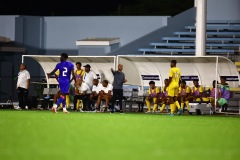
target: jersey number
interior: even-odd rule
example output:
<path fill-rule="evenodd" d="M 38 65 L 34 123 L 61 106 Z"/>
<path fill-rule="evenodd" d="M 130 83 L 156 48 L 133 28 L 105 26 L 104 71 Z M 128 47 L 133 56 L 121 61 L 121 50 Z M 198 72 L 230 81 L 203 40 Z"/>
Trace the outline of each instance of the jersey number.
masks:
<path fill-rule="evenodd" d="M 66 75 L 67 71 L 67 68 L 65 67 L 63 67 L 64 69 L 63 73 L 62 71 L 62 76 L 68 76 Z"/>

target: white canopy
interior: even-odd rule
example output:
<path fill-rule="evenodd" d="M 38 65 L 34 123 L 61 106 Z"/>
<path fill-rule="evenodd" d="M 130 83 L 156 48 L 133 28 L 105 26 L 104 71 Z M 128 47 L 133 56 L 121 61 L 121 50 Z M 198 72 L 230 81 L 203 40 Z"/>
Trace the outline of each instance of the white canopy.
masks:
<path fill-rule="evenodd" d="M 115 56 L 69 56 L 68 59 L 68 61 L 73 62 L 74 64 L 77 62 L 81 62 L 83 66 L 87 64 L 88 64 L 91 66 L 91 70 L 93 71 L 99 76 L 100 80 L 104 80 L 105 79 L 109 81 L 111 84 L 113 81 L 113 76 L 110 69 L 113 68 L 115 68 Z M 24 62 L 24 58 L 27 57 L 33 58 L 35 60 L 40 64 L 44 72 L 46 77 L 47 77 L 47 73 L 49 73 L 55 68 L 56 64 L 60 62 L 60 56 L 46 55 L 23 55 L 22 60 L 22 62 Z M 49 78 L 51 79 L 46 78 L 48 84 L 58 84 L 55 78 Z"/>
<path fill-rule="evenodd" d="M 170 63 L 173 59 L 177 60 L 177 67 L 179 67 L 181 71 L 181 75 L 183 79 L 185 79 L 188 85 L 192 86 L 192 79 L 197 78 L 199 79 L 199 84 L 203 85 L 204 87 L 208 87 L 212 86 L 212 81 L 216 79 L 220 82 L 220 76 L 226 76 L 227 80 L 231 87 L 239 87 L 239 74 L 235 65 L 235 64 L 228 59 L 224 57 L 214 56 L 204 56 L 200 57 L 186 56 L 151 56 L 141 55 L 133 56 L 119 55 L 117 58 L 117 63 L 121 63 L 124 67 L 124 71 L 126 78 L 128 81 L 127 83 L 131 85 L 148 86 L 149 80 L 154 80 L 157 86 L 164 86 L 164 79 L 169 78 Z"/>
<path fill-rule="evenodd" d="M 239 74 L 235 64 L 228 59 L 224 57 L 218 56 L 204 56 L 200 57 L 186 56 L 179 56 L 175 57 L 171 56 L 156 56 L 136 55 L 138 56 L 130 55 L 121 55 L 117 56 L 69 56 L 68 60 L 74 63 L 81 62 L 83 67 L 86 64 L 90 64 L 93 71 L 98 74 L 101 80 L 106 79 L 111 83 L 113 82 L 113 76 L 110 70 L 111 68 L 115 68 L 116 64 L 122 63 L 124 67 L 123 71 L 127 80 L 128 80 L 127 85 L 148 86 L 149 80 L 154 80 L 157 86 L 164 86 L 164 79 L 169 78 L 170 61 L 174 59 L 177 60 L 177 65 L 181 70 L 181 74 L 186 81 L 188 85 L 192 86 L 192 79 L 199 78 L 199 83 L 205 87 L 212 86 L 212 81 L 216 79 L 220 82 L 220 76 L 226 76 L 228 82 L 232 88 L 239 87 Z M 37 61 L 41 66 L 47 78 L 47 73 L 51 72 L 59 61 L 60 56 L 40 55 L 23 55 L 23 63 L 25 57 L 30 57 Z M 47 84 L 57 84 L 57 81 L 53 78 L 47 80 Z"/>

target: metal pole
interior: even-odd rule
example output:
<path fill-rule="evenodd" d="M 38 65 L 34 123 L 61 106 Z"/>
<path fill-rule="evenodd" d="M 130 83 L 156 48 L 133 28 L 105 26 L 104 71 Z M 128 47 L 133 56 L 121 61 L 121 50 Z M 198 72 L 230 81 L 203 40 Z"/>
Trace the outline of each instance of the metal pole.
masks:
<path fill-rule="evenodd" d="M 196 45 L 195 56 L 204 56 L 206 53 L 206 10 L 207 6 L 206 4 L 206 0 L 195 0 L 196 12 L 197 12 L 196 17 L 196 38 L 195 43 Z"/>
<path fill-rule="evenodd" d="M 214 111 L 216 112 L 217 96 L 217 86 L 218 72 L 218 55 L 216 58 L 216 71 L 215 75 L 216 73 L 215 78 L 215 104 Z"/>

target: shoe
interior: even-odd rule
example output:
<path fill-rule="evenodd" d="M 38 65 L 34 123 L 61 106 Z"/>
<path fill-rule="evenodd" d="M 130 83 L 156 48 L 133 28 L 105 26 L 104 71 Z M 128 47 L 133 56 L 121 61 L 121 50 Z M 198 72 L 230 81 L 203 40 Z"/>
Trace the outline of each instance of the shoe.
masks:
<path fill-rule="evenodd" d="M 57 113 L 57 112 L 56 108 L 52 107 L 52 109 L 53 113 Z"/>
<path fill-rule="evenodd" d="M 64 111 L 62 112 L 67 114 L 71 112 L 69 112 L 66 110 Z"/>
<path fill-rule="evenodd" d="M 28 106 L 25 106 L 25 109 L 28 110 Z"/>
<path fill-rule="evenodd" d="M 120 110 L 120 114 L 124 114 L 123 110 Z"/>
<path fill-rule="evenodd" d="M 14 109 L 18 110 L 22 110 L 21 107 L 17 106 L 15 106 Z"/>
<path fill-rule="evenodd" d="M 177 111 L 178 115 L 180 115 L 182 114 L 182 108 L 180 108 L 178 112 Z"/>
<path fill-rule="evenodd" d="M 148 112 L 144 112 L 147 113 L 151 113 L 151 111 L 146 111 Z"/>
<path fill-rule="evenodd" d="M 173 116 L 175 115 L 170 113 L 169 116 Z"/>

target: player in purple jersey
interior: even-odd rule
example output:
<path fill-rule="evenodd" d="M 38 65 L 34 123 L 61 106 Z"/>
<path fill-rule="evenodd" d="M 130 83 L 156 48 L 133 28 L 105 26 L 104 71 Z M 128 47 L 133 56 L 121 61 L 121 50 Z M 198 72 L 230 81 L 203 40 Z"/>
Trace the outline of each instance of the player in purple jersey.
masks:
<path fill-rule="evenodd" d="M 70 62 L 67 61 L 68 55 L 67 53 L 62 53 L 60 59 L 60 63 L 57 64 L 55 68 L 52 72 L 48 73 L 48 77 L 53 74 L 58 70 L 60 71 L 58 80 L 61 94 L 61 95 L 56 104 L 53 105 L 52 110 L 55 114 L 58 106 L 62 103 L 63 108 L 63 112 L 65 113 L 69 113 L 66 108 L 66 95 L 69 94 L 70 85 L 70 81 L 71 73 L 74 80 L 75 81 L 76 81 L 74 73 L 74 65 Z"/>

